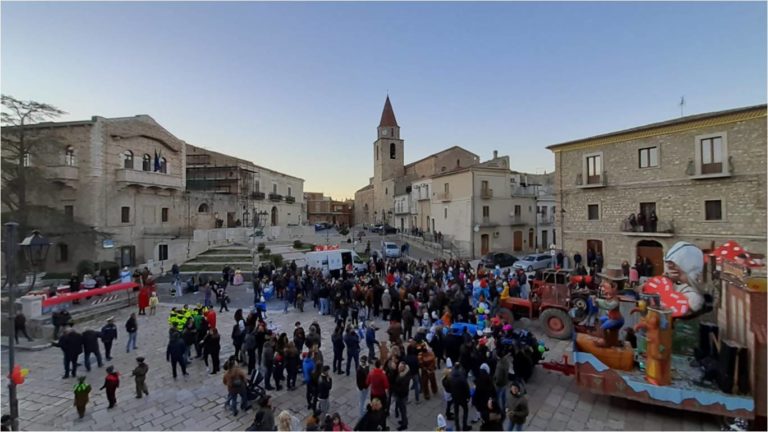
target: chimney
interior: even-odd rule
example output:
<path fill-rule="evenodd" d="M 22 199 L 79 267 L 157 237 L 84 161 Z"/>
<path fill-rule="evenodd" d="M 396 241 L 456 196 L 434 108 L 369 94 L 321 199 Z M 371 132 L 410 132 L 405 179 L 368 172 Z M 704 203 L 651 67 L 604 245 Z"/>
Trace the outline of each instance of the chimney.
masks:
<path fill-rule="evenodd" d="M 498 156 L 498 152 L 499 151 L 495 150 L 493 152 L 493 159 L 496 159 Z"/>

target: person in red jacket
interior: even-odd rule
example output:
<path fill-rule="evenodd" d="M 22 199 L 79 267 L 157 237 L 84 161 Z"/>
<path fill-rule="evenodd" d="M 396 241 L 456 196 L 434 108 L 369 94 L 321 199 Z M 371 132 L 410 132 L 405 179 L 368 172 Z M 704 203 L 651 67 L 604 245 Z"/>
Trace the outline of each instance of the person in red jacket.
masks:
<path fill-rule="evenodd" d="M 211 328 L 216 328 L 216 314 L 213 308 L 209 308 L 205 315 L 205 317 L 208 323 L 210 329 Z"/>
<path fill-rule="evenodd" d="M 376 399 L 383 401 L 387 401 L 387 391 L 389 390 L 390 384 L 388 379 L 382 368 L 381 362 L 378 358 L 375 362 L 375 367 L 369 374 L 366 381 L 367 384 L 370 388 L 370 394 L 371 400 Z M 388 407 L 386 407 L 385 412 L 388 412 Z"/>
<path fill-rule="evenodd" d="M 106 370 L 107 374 L 104 384 L 100 389 L 106 389 L 107 397 L 109 404 L 108 408 L 113 408 L 116 404 L 116 391 L 119 386 L 120 381 L 119 378 L 119 373 L 115 371 L 113 366 L 109 366 Z"/>

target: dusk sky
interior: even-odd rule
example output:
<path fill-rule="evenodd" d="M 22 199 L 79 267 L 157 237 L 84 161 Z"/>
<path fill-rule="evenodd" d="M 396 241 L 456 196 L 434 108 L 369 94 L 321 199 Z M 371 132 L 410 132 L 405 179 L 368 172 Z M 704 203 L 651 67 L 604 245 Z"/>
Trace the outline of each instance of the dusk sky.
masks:
<path fill-rule="evenodd" d="M 114 117 L 148 114 L 177 137 L 195 145 L 230 154 L 305 179 L 304 191 L 321 191 L 338 199 L 352 198 L 373 174 L 373 143 L 385 98 L 389 93 L 405 144 L 405 162 L 410 162 L 456 144 L 487 160 L 494 150 L 511 157 L 512 169 L 531 172 L 552 171 L 555 161 L 547 145 L 680 117 L 679 99 L 685 95 L 685 115 L 766 103 L 766 3 L 721 3 L 247 3 L 17 3 L 3 1 L 2 6 L 2 94 L 53 104 L 69 113 L 60 120 L 83 120 L 95 115 Z"/>

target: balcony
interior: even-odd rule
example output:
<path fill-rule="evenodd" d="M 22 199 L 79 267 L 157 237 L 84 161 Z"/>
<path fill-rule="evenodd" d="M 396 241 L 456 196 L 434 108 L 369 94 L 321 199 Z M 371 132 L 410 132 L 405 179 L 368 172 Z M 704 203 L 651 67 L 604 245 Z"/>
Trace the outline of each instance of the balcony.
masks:
<path fill-rule="evenodd" d="M 145 237 L 163 237 L 184 238 L 188 238 L 193 236 L 194 229 L 185 227 L 171 226 L 161 226 L 157 227 L 143 227 L 143 233 Z"/>
<path fill-rule="evenodd" d="M 265 198 L 265 193 L 259 192 L 253 192 L 250 194 L 250 198 L 256 200 L 264 200 Z"/>
<path fill-rule="evenodd" d="M 513 186 L 512 185 L 511 194 L 512 197 L 531 196 L 536 196 L 536 189 L 532 186 L 522 186 L 517 185 Z"/>
<path fill-rule="evenodd" d="M 128 186 L 138 186 L 150 188 L 162 188 L 183 190 L 184 188 L 181 177 L 178 177 L 156 172 L 143 171 L 131 169 L 116 169 L 116 182 Z"/>
<path fill-rule="evenodd" d="M 275 193 L 270 193 L 269 196 L 269 200 L 277 202 L 282 201 L 283 197 L 282 195 Z"/>
<path fill-rule="evenodd" d="M 48 179 L 57 182 L 66 183 L 75 182 L 79 180 L 79 170 L 77 166 L 70 166 L 63 165 L 59 166 L 49 166 L 44 172 L 44 176 Z"/>
<path fill-rule="evenodd" d="M 410 212 L 409 208 L 405 207 L 401 208 L 396 207 L 395 210 L 394 214 L 397 215 L 409 215 L 410 213 Z"/>
<path fill-rule="evenodd" d="M 627 217 L 620 225 L 620 229 L 623 235 L 633 237 L 654 237 L 667 238 L 675 236 L 675 232 L 673 220 L 661 220 L 657 221 L 655 228 L 648 223 L 643 226 L 633 226 L 629 223 L 629 219 Z"/>
<path fill-rule="evenodd" d="M 481 199 L 489 199 L 493 198 L 493 189 L 487 188 L 481 190 Z"/>
<path fill-rule="evenodd" d="M 510 217 L 510 223 L 509 221 L 510 226 L 528 225 L 522 216 L 522 215 L 511 214 Z"/>
<path fill-rule="evenodd" d="M 451 201 L 451 196 L 450 192 L 443 192 L 437 194 L 437 199 L 444 202 Z"/>
<path fill-rule="evenodd" d="M 480 222 L 480 227 L 483 228 L 487 228 L 496 227 L 501 225 L 497 222 L 492 221 L 490 217 L 482 217 L 481 221 Z"/>
<path fill-rule="evenodd" d="M 728 157 L 727 163 L 696 164 L 695 160 L 689 160 L 686 169 L 686 175 L 693 180 L 702 180 L 720 178 L 729 177 L 734 173 L 733 161 L 733 157 Z"/>
<path fill-rule="evenodd" d="M 607 181 L 606 172 L 603 170 L 602 175 L 592 176 L 587 176 L 587 180 L 585 183 L 583 180 L 583 175 L 580 173 L 576 175 L 576 179 L 575 183 L 578 188 L 596 188 L 603 187 L 607 186 Z"/>
<path fill-rule="evenodd" d="M 295 197 L 291 196 L 286 196 L 285 198 L 285 202 L 291 204 L 295 203 L 296 199 Z"/>
<path fill-rule="evenodd" d="M 554 215 L 539 215 L 538 218 L 538 225 L 541 226 L 547 226 L 552 225 L 556 222 L 555 221 Z"/>
<path fill-rule="evenodd" d="M 430 200 L 430 196 L 428 195 L 423 195 L 419 194 L 417 198 L 418 201 Z"/>

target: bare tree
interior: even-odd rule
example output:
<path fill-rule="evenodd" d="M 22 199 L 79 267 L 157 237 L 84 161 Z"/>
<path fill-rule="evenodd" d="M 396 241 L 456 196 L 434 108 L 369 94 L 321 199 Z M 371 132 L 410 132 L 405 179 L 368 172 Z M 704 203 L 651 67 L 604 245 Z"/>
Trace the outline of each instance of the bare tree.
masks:
<path fill-rule="evenodd" d="M 39 148 L 41 143 L 48 139 L 44 132 L 40 133 L 38 128 L 31 128 L 32 125 L 57 118 L 67 113 L 51 105 L 34 101 L 23 101 L 7 95 L 2 95 L 2 109 L 0 121 L 4 128 L 2 135 L 2 181 L 3 185 L 2 204 L 18 221 L 23 228 L 28 226 L 30 204 L 28 198 L 30 183 L 42 177 L 38 169 L 32 166 L 29 162 Z"/>

